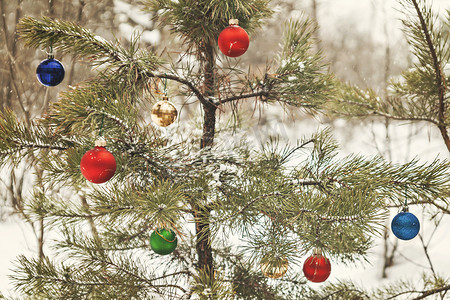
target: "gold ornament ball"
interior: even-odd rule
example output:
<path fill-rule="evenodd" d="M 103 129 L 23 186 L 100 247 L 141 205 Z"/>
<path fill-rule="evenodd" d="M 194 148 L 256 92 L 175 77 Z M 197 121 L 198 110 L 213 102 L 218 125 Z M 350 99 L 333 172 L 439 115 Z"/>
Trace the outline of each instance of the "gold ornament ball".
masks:
<path fill-rule="evenodd" d="M 281 277 L 287 272 L 288 268 L 288 262 L 287 258 L 276 258 L 272 260 L 267 259 L 269 258 L 263 257 L 260 264 L 261 270 L 264 276 L 270 278 L 277 279 Z"/>
<path fill-rule="evenodd" d="M 157 102 L 152 108 L 151 117 L 153 122 L 159 126 L 164 127 L 166 127 L 170 125 L 176 120 L 177 116 L 177 110 L 175 106 L 167 100 L 167 97 L 164 97 L 162 101 Z"/>

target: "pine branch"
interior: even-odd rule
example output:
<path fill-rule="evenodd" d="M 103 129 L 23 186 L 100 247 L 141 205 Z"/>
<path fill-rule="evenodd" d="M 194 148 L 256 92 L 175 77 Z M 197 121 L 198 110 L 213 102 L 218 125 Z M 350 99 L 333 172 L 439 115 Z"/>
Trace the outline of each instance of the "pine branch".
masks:
<path fill-rule="evenodd" d="M 422 29 L 430 54 L 432 58 L 435 75 L 436 86 L 438 91 L 439 106 L 438 115 L 438 119 L 439 123 L 438 127 L 440 131 L 449 152 L 450 152 L 450 138 L 448 134 L 447 129 L 445 125 L 445 112 L 446 114 L 445 95 L 446 89 L 447 89 L 445 81 L 445 75 L 443 74 L 442 67 L 436 53 L 436 50 L 430 35 L 430 32 L 421 10 L 419 7 L 417 0 L 410 0 L 413 4 L 420 22 Z"/>
<path fill-rule="evenodd" d="M 352 222 L 360 220 L 367 218 L 367 216 L 359 215 L 336 216 L 330 215 L 324 215 L 316 212 L 310 209 L 300 209 L 298 214 L 294 218 L 294 219 L 305 213 L 313 215 L 316 218 L 322 221 L 329 223 L 335 222 L 341 224 L 347 222 Z"/>
<path fill-rule="evenodd" d="M 384 299 L 388 300 L 395 299 L 399 297 L 404 295 L 408 295 L 410 296 L 413 294 L 423 294 L 419 296 L 414 298 L 410 299 L 415 300 L 423 299 L 434 294 L 450 290 L 450 285 L 446 286 L 442 287 L 424 291 L 419 291 L 415 289 L 411 289 L 402 291 L 395 294 L 387 298 Z"/>
<path fill-rule="evenodd" d="M 429 201 L 428 203 L 432 204 L 434 206 L 444 213 L 446 214 L 450 214 L 450 210 L 448 206 L 446 207 L 443 206 L 438 204 L 438 203 L 435 202 L 437 201 Z"/>
<path fill-rule="evenodd" d="M 186 272 L 177 272 L 168 276 L 161 276 L 158 278 L 147 279 L 132 272 L 115 263 L 111 260 L 105 260 L 99 259 L 97 258 L 99 262 L 104 263 L 110 266 L 113 266 L 117 271 L 122 272 L 130 276 L 135 278 L 140 281 L 146 283 L 148 287 L 158 290 L 158 288 L 163 287 L 168 288 L 173 287 L 179 289 L 181 292 L 186 293 L 185 289 L 178 285 L 168 283 L 159 285 L 152 282 L 158 279 L 165 278 L 171 276 L 183 274 L 186 274 Z"/>
<path fill-rule="evenodd" d="M 436 126 L 440 132 L 446 147 L 450 150 L 450 140 L 447 129 L 449 125 L 446 109 L 446 93 L 448 89 L 443 68 L 449 61 L 448 34 L 445 34 L 445 24 L 437 27 L 438 21 L 431 10 L 424 1 L 412 0 L 401 0 L 405 13 L 403 21 L 408 42 L 413 47 L 413 54 L 417 57 L 418 61 L 411 70 L 404 72 L 401 80 L 393 80 L 391 84 L 392 91 L 383 100 L 372 90 L 365 91 L 336 81 L 340 91 L 340 95 L 331 98 L 326 105 L 327 110 L 338 115 L 348 117 L 362 117 L 381 116 L 392 120 L 411 121 L 425 121 Z M 409 11 L 415 11 L 414 16 L 407 15 Z"/>
<path fill-rule="evenodd" d="M 39 20 L 32 17 L 23 17 L 20 21 L 18 27 L 18 32 L 20 37 L 25 40 L 26 45 L 31 47 L 38 48 L 42 47 L 47 48 L 52 47 L 66 53 L 73 53 L 77 55 L 90 57 L 95 60 L 102 60 L 112 62 L 120 61 L 126 59 L 123 55 L 123 50 L 86 29 L 74 23 L 56 20 L 53 20 L 47 17 L 43 17 Z"/>
<path fill-rule="evenodd" d="M 350 222 L 366 218 L 366 216 L 352 215 L 345 216 L 341 216 L 325 215 L 317 212 L 312 209 L 304 209 L 300 208 L 297 215 L 296 215 L 291 219 L 287 220 L 289 223 L 296 219 L 300 216 L 304 214 L 309 214 L 322 221 L 330 223 L 332 222 L 341 223 Z M 259 201 L 267 200 L 267 198 L 272 197 L 282 197 L 286 196 L 278 192 L 274 192 L 269 194 L 264 194 L 257 197 L 248 202 L 244 207 L 228 216 L 219 220 L 214 221 L 214 223 L 220 224 L 239 215 L 243 213 L 247 210 L 251 208 L 252 205 Z M 266 211 L 261 211 L 261 212 L 275 221 L 277 218 Z"/>
<path fill-rule="evenodd" d="M 227 225 L 234 229 L 258 221 L 258 213 L 262 213 L 274 224 L 288 228 L 296 234 L 302 235 L 302 247 L 306 250 L 316 246 L 317 236 L 315 223 L 320 224 L 323 247 L 335 255 L 342 256 L 352 251 L 360 254 L 365 251 L 361 243 L 353 245 L 343 245 L 338 241 L 355 239 L 366 230 L 375 235 L 381 221 L 385 217 L 380 209 L 388 198 L 397 204 L 404 195 L 404 185 L 409 186 L 411 197 L 433 202 L 438 197 L 449 194 L 448 175 L 444 170 L 448 168 L 447 162 L 434 162 L 429 165 L 418 165 L 416 160 L 404 165 L 391 164 L 378 157 L 367 160 L 353 156 L 339 160 L 332 159 L 335 155 L 333 151 L 328 152 L 326 144 L 322 144 L 323 137 L 316 137 L 315 149 L 312 158 L 311 164 L 303 165 L 299 172 L 293 172 L 291 182 L 284 186 L 279 173 L 271 171 L 265 163 L 255 179 L 244 185 L 242 195 L 235 188 L 230 191 L 233 196 L 223 200 L 235 206 L 245 207 L 240 216 L 234 215 L 233 222 Z M 258 198 L 258 196 L 276 190 L 281 196 Z M 282 160 L 282 155 L 267 155 L 271 159 Z M 340 236 L 332 232 L 336 225 L 340 227 Z M 242 197 L 240 201 L 233 200 L 238 195 Z M 443 187 L 441 191 L 436 191 L 435 187 Z M 298 186 L 293 185 L 301 178 Z M 347 226 L 354 229 L 345 230 Z M 228 215 L 227 211 L 220 214 Z M 308 184 L 302 185 L 303 180 Z"/>
<path fill-rule="evenodd" d="M 269 194 L 264 194 L 258 197 L 257 197 L 250 201 L 242 208 L 238 211 L 223 219 L 217 221 L 217 223 L 221 223 L 234 217 L 242 213 L 250 207 L 256 202 L 260 200 L 263 200 L 268 197 L 274 197 L 274 196 L 278 197 L 282 196 L 282 194 L 278 192 L 274 192 Z"/>
<path fill-rule="evenodd" d="M 185 85 L 192 91 L 199 101 L 203 104 L 213 104 L 213 102 L 209 99 L 196 87 L 194 83 L 188 80 L 178 76 L 171 74 L 164 73 L 160 73 L 149 71 L 147 71 L 143 73 L 143 75 L 148 78 L 159 78 L 172 80 L 180 83 Z"/>
<path fill-rule="evenodd" d="M 381 110 L 384 108 L 375 106 L 372 101 L 367 102 L 367 99 L 361 100 L 366 102 L 354 101 L 347 99 L 336 98 L 335 101 L 343 105 L 352 106 L 356 108 L 355 112 L 349 112 L 341 111 L 330 109 L 330 112 L 340 115 L 348 117 L 360 117 L 379 116 L 394 120 L 403 121 L 424 121 L 436 125 L 440 123 L 433 118 L 421 115 L 416 115 L 410 114 L 413 112 L 405 112 L 399 113 L 395 112 L 395 114 Z"/>
<path fill-rule="evenodd" d="M 313 110 L 319 110 L 326 100 L 334 95 L 335 91 L 332 74 L 328 73 L 326 66 L 322 61 L 322 53 L 312 51 L 314 43 L 313 34 L 316 29 L 313 23 L 309 19 L 305 18 L 301 21 L 293 20 L 287 22 L 283 39 L 282 49 L 278 59 L 279 65 L 274 74 L 266 74 L 262 82 L 258 80 L 254 83 L 262 88 L 262 93 L 267 92 L 266 99 Z"/>
<path fill-rule="evenodd" d="M 416 300 L 423 299 L 436 294 L 450 291 L 450 285 L 444 283 L 447 282 L 441 278 L 436 278 L 432 281 L 424 274 L 423 283 L 424 281 L 424 287 L 421 291 L 415 283 L 404 281 L 398 281 L 392 284 L 379 289 L 375 292 L 369 292 L 359 287 L 352 282 L 339 282 L 335 284 L 331 283 L 326 285 L 319 291 L 311 290 L 312 294 L 307 298 L 320 300 L 329 299 L 349 299 L 350 294 L 359 299 L 378 299 L 383 300 L 404 299 L 405 297 Z M 422 294 L 414 298 L 413 299 L 413 294 Z"/>
<path fill-rule="evenodd" d="M 35 149 L 39 149 L 56 150 L 63 151 L 68 149 L 67 147 L 63 147 L 50 145 L 34 144 L 29 143 L 26 143 L 18 145 L 14 148 L 10 148 L 9 150 L 1 151 L 0 152 L 0 156 L 2 155 L 6 156 L 17 153 L 19 151 L 27 149 L 33 150 Z"/>
<path fill-rule="evenodd" d="M 98 60 L 97 64 L 109 63 L 113 66 L 126 61 L 132 59 L 121 46 L 113 44 L 96 35 L 90 31 L 76 24 L 70 22 L 58 21 L 45 17 L 40 20 L 35 19 L 31 17 L 25 17 L 21 19 L 18 29 L 21 37 L 26 41 L 26 46 L 37 47 L 52 47 L 66 53 L 73 53 L 80 56 L 86 56 L 94 60 Z M 172 74 L 162 73 L 158 73 L 154 71 L 154 67 L 159 63 L 153 56 L 149 62 L 147 58 L 147 65 L 141 66 L 141 70 L 137 72 L 140 77 L 151 78 L 163 78 L 175 81 L 186 85 L 197 97 L 203 103 L 209 102 L 196 86 L 188 80 Z M 148 62 L 151 63 L 149 68 Z"/>
<path fill-rule="evenodd" d="M 262 91 L 247 94 L 243 94 L 226 98 L 220 100 L 219 104 L 224 104 L 230 102 L 239 100 L 243 99 L 254 98 L 252 97 L 260 98 L 262 102 L 269 94 L 269 92 L 267 91 L 262 90 Z"/>
<path fill-rule="evenodd" d="M 0 136 L 3 136 L 0 140 L 0 164 L 6 163 L 8 160 L 14 164 L 18 163 L 22 157 L 33 156 L 34 151 L 39 150 L 47 150 L 64 151 L 73 146 L 76 142 L 60 136 L 50 129 L 33 123 L 29 126 L 20 121 L 14 113 L 10 110 L 6 110 L 2 113 L 0 113 Z"/>

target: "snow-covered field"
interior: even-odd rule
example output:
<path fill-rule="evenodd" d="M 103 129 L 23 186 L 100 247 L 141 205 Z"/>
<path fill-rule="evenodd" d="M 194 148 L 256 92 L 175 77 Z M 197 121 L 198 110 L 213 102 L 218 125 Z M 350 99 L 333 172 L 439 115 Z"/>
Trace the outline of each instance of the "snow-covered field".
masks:
<path fill-rule="evenodd" d="M 7 220 L 0 224 L 0 238 L 2 242 L 0 260 L 0 292 L 6 296 L 11 294 L 12 285 L 7 275 L 12 275 L 11 269 L 13 268 L 13 262 L 17 257 L 18 255 L 23 254 L 31 257 L 37 253 L 37 248 L 36 239 L 30 226 L 17 217 L 8 217 Z"/>

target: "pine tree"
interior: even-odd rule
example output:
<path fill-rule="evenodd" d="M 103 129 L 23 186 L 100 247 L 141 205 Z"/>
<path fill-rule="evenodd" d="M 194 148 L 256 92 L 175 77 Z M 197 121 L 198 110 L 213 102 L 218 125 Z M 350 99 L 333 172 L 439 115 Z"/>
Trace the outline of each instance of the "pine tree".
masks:
<path fill-rule="evenodd" d="M 446 10 L 446 15 L 442 20 L 432 11 L 432 7 L 422 0 L 400 0 L 404 14 L 403 22 L 405 35 L 414 55 L 414 66 L 403 73 L 401 77 L 392 79 L 389 87 L 390 93 L 383 99 L 372 90 L 363 90 L 354 86 L 342 86 L 341 95 L 329 102 L 328 111 L 334 111 L 341 116 L 360 117 L 379 116 L 394 120 L 417 122 L 424 122 L 437 127 L 447 148 L 450 153 L 450 140 L 448 131 L 449 125 L 449 114 L 447 105 L 448 97 L 448 83 L 450 79 L 450 75 L 446 75 L 445 70 L 450 64 L 449 40 L 450 36 L 450 11 Z"/>
<path fill-rule="evenodd" d="M 73 54 L 90 59 L 98 71 L 97 75 L 61 93 L 46 115 L 27 126 L 11 111 L 5 111 L 0 119 L 0 163 L 16 165 L 31 155 L 43 171 L 42 182 L 27 203 L 27 213 L 43 221 L 58 237 L 53 246 L 54 254 L 39 258 L 19 257 L 13 280 L 18 290 L 32 299 L 150 299 L 157 295 L 167 299 L 286 299 L 319 298 L 328 295 L 361 297 L 365 293 L 349 285 L 332 285 L 318 292 L 309 289 L 300 271 L 301 258 L 318 248 L 332 261 L 351 263 L 363 259 L 382 228 L 388 204 L 402 205 L 405 197 L 426 202 L 447 201 L 450 191 L 448 162 L 439 160 L 426 164 L 413 161 L 402 165 L 389 162 L 380 157 L 340 156 L 337 144 L 327 129 L 300 140 L 293 146 L 283 146 L 274 138 L 256 152 L 246 141 L 230 145 L 226 140 L 229 136 L 216 131 L 218 111 L 238 112 L 239 104 L 253 100 L 259 103 L 277 103 L 315 114 L 345 89 L 328 71 L 319 52 L 314 52 L 314 24 L 307 19 L 287 22 L 279 55 L 259 73 L 218 53 L 216 42 L 219 34 L 234 17 L 250 35 L 272 14 L 268 0 L 178 0 L 148 0 L 142 4 L 148 11 L 159 12 L 159 21 L 182 40 L 182 51 L 196 59 L 194 64 L 185 66 L 167 53 L 156 53 L 139 48 L 139 36 L 135 36 L 127 48 L 118 41 L 111 42 L 76 24 L 60 20 L 26 17 L 20 21 L 19 34 L 29 47 L 53 47 L 59 55 Z M 147 107 L 164 94 L 178 101 L 189 99 L 202 108 L 201 134 L 182 135 L 170 130 L 164 131 L 150 124 Z M 107 183 L 101 186 L 86 182 L 80 171 L 80 160 L 100 136 L 107 140 L 107 147 L 117 161 L 116 175 Z M 173 230 L 178 238 L 178 246 L 170 256 L 161 256 L 151 250 L 148 241 L 152 232 L 161 228 Z M 290 270 L 280 281 L 264 277 L 262 271 L 276 271 L 286 265 L 287 260 Z M 180 124 L 182 130 L 192 129 Z"/>

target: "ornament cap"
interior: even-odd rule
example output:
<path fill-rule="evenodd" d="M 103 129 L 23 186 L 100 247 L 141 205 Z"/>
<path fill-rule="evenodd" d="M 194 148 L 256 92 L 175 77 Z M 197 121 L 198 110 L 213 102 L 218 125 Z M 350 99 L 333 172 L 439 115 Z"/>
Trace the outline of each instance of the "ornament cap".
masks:
<path fill-rule="evenodd" d="M 239 20 L 237 19 L 229 19 L 229 25 L 239 25 Z"/>
<path fill-rule="evenodd" d="M 409 212 L 409 207 L 406 205 L 402 207 L 402 212 Z"/>
<path fill-rule="evenodd" d="M 106 145 L 106 140 L 102 137 L 98 138 L 95 142 L 95 146 L 98 147 L 105 147 Z"/>
<path fill-rule="evenodd" d="M 167 95 L 164 95 L 162 98 L 163 101 L 168 101 L 168 99 L 169 99 Z"/>
<path fill-rule="evenodd" d="M 322 256 L 322 250 L 319 248 L 314 248 L 313 251 L 313 255 L 318 255 Z"/>

